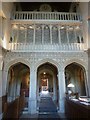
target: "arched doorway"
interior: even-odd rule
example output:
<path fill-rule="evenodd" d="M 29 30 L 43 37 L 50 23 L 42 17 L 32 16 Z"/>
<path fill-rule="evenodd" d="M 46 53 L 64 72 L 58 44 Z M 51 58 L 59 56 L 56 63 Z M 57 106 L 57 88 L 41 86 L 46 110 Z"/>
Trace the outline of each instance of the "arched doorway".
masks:
<path fill-rule="evenodd" d="M 58 76 L 57 78 L 58 71 L 56 66 L 48 62 L 47 62 L 43 64 L 38 67 L 37 72 L 37 93 L 38 99 L 37 103 L 40 99 L 40 93 L 44 91 L 45 92 L 46 91 L 47 92 L 48 91 L 53 100 L 56 104 L 58 107 Z"/>
<path fill-rule="evenodd" d="M 15 99 L 19 96 L 23 94 L 24 92 L 25 96 L 26 102 L 26 107 L 28 107 L 28 102 L 29 94 L 29 90 L 30 76 L 30 68 L 26 65 L 20 62 L 19 62 L 15 64 L 10 67 L 8 71 L 8 82 L 7 89 L 8 101 L 11 101 Z"/>
<path fill-rule="evenodd" d="M 87 92 L 87 88 L 86 85 L 87 87 L 86 79 L 86 75 L 84 67 L 77 63 L 74 62 L 66 66 L 65 71 L 65 77 L 66 89 L 67 93 L 69 91 L 76 93 L 78 92 L 80 96 L 86 96 Z"/>

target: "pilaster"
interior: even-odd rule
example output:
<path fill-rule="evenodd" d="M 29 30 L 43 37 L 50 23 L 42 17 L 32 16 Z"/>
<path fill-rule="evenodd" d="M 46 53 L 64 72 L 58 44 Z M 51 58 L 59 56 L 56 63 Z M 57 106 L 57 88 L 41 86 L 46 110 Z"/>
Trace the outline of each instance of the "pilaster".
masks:
<path fill-rule="evenodd" d="M 65 78 L 64 69 L 61 70 L 61 68 L 58 73 L 58 77 L 59 91 L 59 111 L 60 113 L 64 113 L 65 111 L 65 105 L 64 101 L 65 97 Z"/>
<path fill-rule="evenodd" d="M 36 71 L 35 71 L 34 65 L 31 66 L 30 68 L 30 86 L 29 86 L 30 88 L 29 88 L 29 108 L 28 108 L 28 111 L 30 114 L 35 114 L 36 113 L 36 107 L 37 107 L 36 102 L 37 102 L 37 98 L 36 98 L 36 88 L 37 88 L 36 81 L 37 80 L 37 77 L 36 76 L 37 76 Z M 34 64 L 34 63 L 33 63 Z"/>
<path fill-rule="evenodd" d="M 68 27 L 67 25 L 66 29 L 67 41 L 68 45 L 69 43 L 69 35 L 68 31 Z"/>
<path fill-rule="evenodd" d="M 33 37 L 33 44 L 35 44 L 35 39 L 36 27 L 35 29 L 36 26 L 34 24 L 34 28 Z"/>
<path fill-rule="evenodd" d="M 25 32 L 25 44 L 27 41 L 27 27 L 26 25 Z"/>
<path fill-rule="evenodd" d="M 60 26 L 58 26 L 58 34 L 59 44 L 61 44 L 61 35 L 60 30 Z"/>
<path fill-rule="evenodd" d="M 53 77 L 53 100 L 57 101 L 56 100 L 56 79 L 54 75 Z"/>
<path fill-rule="evenodd" d="M 52 25 L 50 25 L 50 42 L 52 45 Z"/>
<path fill-rule="evenodd" d="M 42 25 L 42 44 L 44 44 L 44 25 Z"/>

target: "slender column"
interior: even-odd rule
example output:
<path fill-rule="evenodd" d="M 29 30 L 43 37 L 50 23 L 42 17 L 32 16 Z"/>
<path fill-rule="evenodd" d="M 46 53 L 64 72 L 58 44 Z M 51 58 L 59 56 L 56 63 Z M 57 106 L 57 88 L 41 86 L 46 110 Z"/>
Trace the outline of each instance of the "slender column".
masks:
<path fill-rule="evenodd" d="M 20 28 L 18 24 L 17 26 L 17 36 L 16 43 L 18 43 L 19 37 L 19 30 Z"/>
<path fill-rule="evenodd" d="M 61 46 L 61 35 L 60 30 L 60 26 L 58 26 L 58 37 L 59 43 Z"/>
<path fill-rule="evenodd" d="M 37 86 L 37 96 L 38 102 L 40 100 L 39 91 L 39 84 L 40 80 L 38 75 Z"/>
<path fill-rule="evenodd" d="M 50 25 L 50 42 L 52 45 L 52 25 Z"/>
<path fill-rule="evenodd" d="M 35 44 L 35 34 L 36 30 L 35 29 L 36 29 L 34 24 L 34 32 L 33 35 L 34 33 L 33 38 L 33 44 Z"/>
<path fill-rule="evenodd" d="M 29 105 L 28 112 L 31 114 L 35 114 L 36 112 L 36 101 L 37 103 L 36 96 L 36 86 L 37 88 L 36 82 L 37 76 L 36 78 L 36 73 L 34 65 L 34 62 L 33 64 L 30 68 L 30 84 L 29 88 L 30 86 L 29 91 Z"/>
<path fill-rule="evenodd" d="M 67 41 L 68 45 L 69 43 L 69 36 L 68 31 L 68 27 L 67 25 L 66 29 Z"/>
<path fill-rule="evenodd" d="M 53 78 L 53 100 L 56 100 L 56 80 L 54 75 Z"/>
<path fill-rule="evenodd" d="M 58 74 L 58 78 L 59 90 L 59 111 L 60 113 L 64 113 L 65 111 L 65 105 L 64 101 L 65 93 L 65 79 L 64 70 L 62 69 L 63 70 L 60 69 Z"/>
<path fill-rule="evenodd" d="M 42 44 L 44 44 L 44 25 L 42 25 Z"/>
<path fill-rule="evenodd" d="M 42 25 L 42 44 L 44 44 L 44 25 Z"/>
<path fill-rule="evenodd" d="M 25 44 L 27 41 L 27 26 L 25 29 Z"/>
<path fill-rule="evenodd" d="M 86 93 L 89 98 L 90 95 L 90 81 L 88 75 L 88 73 L 89 75 L 88 70 L 86 70 L 86 74 L 84 74 L 85 82 Z"/>
<path fill-rule="evenodd" d="M 75 41 L 77 44 L 77 37 L 75 28 L 74 26 L 74 31 L 75 37 Z"/>

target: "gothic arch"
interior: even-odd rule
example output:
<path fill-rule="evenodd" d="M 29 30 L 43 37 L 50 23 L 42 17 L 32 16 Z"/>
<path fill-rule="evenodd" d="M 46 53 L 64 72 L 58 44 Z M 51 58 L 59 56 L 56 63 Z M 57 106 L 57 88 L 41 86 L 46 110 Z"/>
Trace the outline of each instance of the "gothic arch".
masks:
<path fill-rule="evenodd" d="M 70 59 L 72 60 L 67 60 L 64 64 L 64 70 L 65 68 L 65 67 L 69 65 L 69 64 L 76 63 L 81 66 L 81 67 L 85 69 L 86 72 L 88 67 L 86 63 L 78 59 Z"/>
<path fill-rule="evenodd" d="M 85 77 L 84 75 L 85 78 L 85 82 L 84 80 L 85 84 L 86 93 L 88 96 L 88 91 L 87 78 L 88 78 L 87 73 L 88 66 L 87 65 L 85 62 L 78 59 L 76 60 L 77 59 L 73 59 L 68 61 L 64 64 L 64 71 L 66 68 L 67 67 L 70 65 L 74 63 L 78 65 L 80 67 L 81 67 L 84 72 Z"/>
<path fill-rule="evenodd" d="M 17 58 L 19 59 L 15 59 L 8 62 L 9 63 L 5 65 L 4 70 L 8 71 L 11 66 L 19 62 L 26 65 L 30 68 L 30 64 L 29 61 L 26 60 L 22 58 Z"/>
<path fill-rule="evenodd" d="M 50 63 L 57 68 L 58 71 L 59 69 L 59 64 L 55 61 L 51 59 L 47 59 L 49 58 L 41 60 L 38 62 L 37 62 L 35 66 L 37 67 L 35 67 L 36 69 L 37 70 L 39 66 L 44 64 L 48 62 L 49 63 Z"/>

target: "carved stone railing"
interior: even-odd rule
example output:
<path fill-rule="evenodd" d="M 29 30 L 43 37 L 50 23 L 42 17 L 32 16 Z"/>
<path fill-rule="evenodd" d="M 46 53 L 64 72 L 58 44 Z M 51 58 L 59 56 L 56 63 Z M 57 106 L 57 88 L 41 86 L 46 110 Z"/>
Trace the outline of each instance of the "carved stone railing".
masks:
<path fill-rule="evenodd" d="M 65 20 L 76 21 L 80 21 L 81 19 L 81 15 L 77 13 L 72 13 L 58 12 L 30 12 L 26 11 L 28 12 L 14 12 L 11 17 L 12 20 L 63 20 L 61 21 Z"/>
<path fill-rule="evenodd" d="M 62 44 L 61 45 L 57 44 L 46 44 L 38 45 L 26 43 L 9 43 L 9 50 L 17 52 L 21 51 L 19 52 L 52 52 L 67 51 L 81 51 L 85 50 L 85 44 L 83 43 L 76 43 Z"/>

